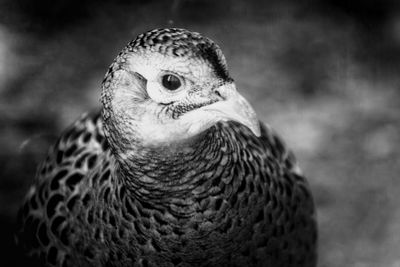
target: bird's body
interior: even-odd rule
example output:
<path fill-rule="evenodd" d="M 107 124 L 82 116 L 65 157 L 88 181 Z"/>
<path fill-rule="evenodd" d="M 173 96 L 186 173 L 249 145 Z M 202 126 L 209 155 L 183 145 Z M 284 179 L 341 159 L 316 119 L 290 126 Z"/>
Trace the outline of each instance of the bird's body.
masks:
<path fill-rule="evenodd" d="M 201 90 L 197 87 L 182 100 L 170 99 L 161 105 L 161 110 L 169 115 L 164 118 L 157 111 L 155 117 L 146 117 L 140 108 L 145 101 L 151 106 L 159 96 L 152 90 L 151 73 L 137 75 L 123 66 L 130 58 L 124 57 L 137 46 L 144 47 L 141 42 L 158 38 L 165 41 L 163 36 L 185 35 L 190 37 L 192 33 L 178 29 L 152 31 L 134 43 L 113 64 L 103 83 L 103 118 L 98 114 L 85 115 L 62 135 L 41 167 L 20 214 L 21 227 L 18 234 L 21 245 L 29 255 L 38 257 L 47 266 L 282 266 L 316 266 L 316 228 L 313 202 L 307 183 L 300 173 L 292 154 L 270 128 L 252 119 L 253 114 L 245 101 L 233 92 L 233 99 L 248 111 L 218 117 L 218 121 L 214 119 L 216 110 L 227 108 L 215 105 L 218 101 L 230 103 L 230 95 L 221 89 L 213 96 L 201 92 L 202 103 L 187 103 Z M 214 108 L 200 114 L 201 127 L 192 122 L 194 117 L 185 120 L 185 115 L 209 106 Z M 221 68 L 216 74 L 219 88 L 231 82 L 222 64 Z M 168 75 L 168 83 L 162 75 L 162 83 L 167 89 L 182 85 Z M 223 61 L 217 53 L 208 57 L 211 64 L 216 60 Z M 129 95 L 131 88 L 146 88 L 146 92 L 137 89 L 134 95 Z M 132 109 L 127 113 L 128 101 L 133 101 Z M 163 127 L 164 132 L 154 131 Z M 186 128 L 180 130 L 172 126 Z M 124 76 L 132 72 L 132 76 Z"/>

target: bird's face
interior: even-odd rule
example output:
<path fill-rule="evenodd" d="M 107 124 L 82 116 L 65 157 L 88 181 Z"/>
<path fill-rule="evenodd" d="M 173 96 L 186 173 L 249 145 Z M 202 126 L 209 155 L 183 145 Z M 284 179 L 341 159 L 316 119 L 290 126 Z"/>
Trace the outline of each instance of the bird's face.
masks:
<path fill-rule="evenodd" d="M 237 91 L 234 83 L 227 71 L 225 59 L 220 50 L 212 41 L 197 34 L 180 29 L 165 29 L 152 31 L 141 35 L 122 52 L 111 67 L 103 83 L 102 101 L 104 106 L 103 111 L 104 117 L 108 125 L 108 135 L 120 146 L 127 146 L 131 143 L 139 143 L 145 146 L 156 146 L 162 144 L 169 144 L 189 139 L 220 121 L 236 121 L 250 128 L 255 135 L 259 135 L 260 131 L 258 121 L 254 111 L 249 104 Z"/>

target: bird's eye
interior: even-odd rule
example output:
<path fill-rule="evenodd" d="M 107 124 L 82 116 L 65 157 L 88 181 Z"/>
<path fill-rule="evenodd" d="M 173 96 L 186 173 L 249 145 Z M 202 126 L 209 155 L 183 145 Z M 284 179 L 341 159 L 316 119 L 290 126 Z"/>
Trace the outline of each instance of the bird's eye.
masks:
<path fill-rule="evenodd" d="M 181 82 L 179 78 L 176 76 L 171 74 L 167 74 L 162 77 L 162 85 L 167 89 L 172 91 L 176 90 L 181 86 Z"/>

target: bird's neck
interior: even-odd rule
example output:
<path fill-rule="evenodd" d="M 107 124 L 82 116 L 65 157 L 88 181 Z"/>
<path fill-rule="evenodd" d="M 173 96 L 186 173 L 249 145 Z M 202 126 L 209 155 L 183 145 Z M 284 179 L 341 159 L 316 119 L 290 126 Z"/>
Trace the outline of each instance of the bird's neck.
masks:
<path fill-rule="evenodd" d="M 174 195 L 195 195 L 214 189 L 216 179 L 220 179 L 221 173 L 232 167 L 236 147 L 234 147 L 232 140 L 222 126 L 215 126 L 204 132 L 195 138 L 183 142 L 160 147 L 138 147 L 134 153 L 125 159 L 119 159 L 118 168 L 118 176 L 122 178 L 127 187 L 135 197 L 143 198 L 147 200 L 169 198 Z"/>

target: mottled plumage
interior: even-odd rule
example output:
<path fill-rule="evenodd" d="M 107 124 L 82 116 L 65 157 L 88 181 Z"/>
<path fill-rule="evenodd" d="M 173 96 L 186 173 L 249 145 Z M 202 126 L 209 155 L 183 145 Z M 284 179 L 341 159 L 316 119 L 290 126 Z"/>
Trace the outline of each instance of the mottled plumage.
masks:
<path fill-rule="evenodd" d="M 39 258 L 47 266 L 294 266 L 316 266 L 316 227 L 313 201 L 307 183 L 299 171 L 292 154 L 269 127 L 254 121 L 252 110 L 234 89 L 221 51 L 211 40 L 182 29 L 152 30 L 140 36 L 123 50 L 111 66 L 103 82 L 102 115 L 96 113 L 85 115 L 69 128 L 59 139 L 40 168 L 19 217 L 20 226 L 18 234 L 19 243 L 28 255 Z M 151 69 L 158 65 L 153 65 L 153 53 L 161 56 L 162 60 L 178 59 L 184 61 L 168 65 L 167 74 L 161 74 L 162 84 L 169 86 L 164 80 L 169 75 L 176 75 L 184 88 L 166 92 L 154 89 Z M 226 111 L 230 100 L 246 110 L 222 116 L 219 110 Z M 146 62 L 133 68 L 131 56 L 136 60 L 147 58 Z M 144 64 L 149 64 L 149 72 L 145 70 Z M 156 88 L 160 88 L 155 77 Z"/>

